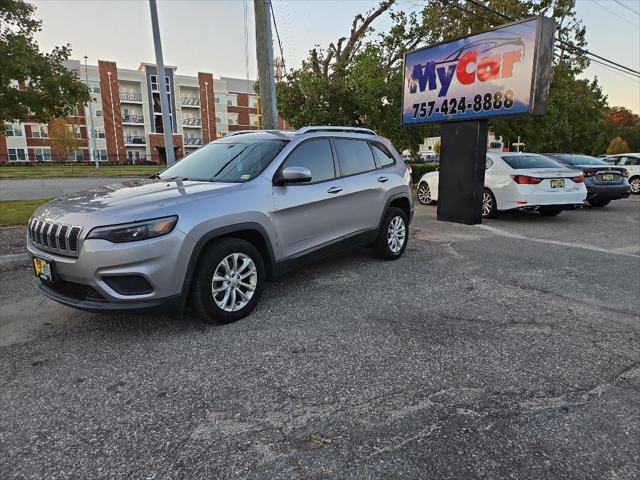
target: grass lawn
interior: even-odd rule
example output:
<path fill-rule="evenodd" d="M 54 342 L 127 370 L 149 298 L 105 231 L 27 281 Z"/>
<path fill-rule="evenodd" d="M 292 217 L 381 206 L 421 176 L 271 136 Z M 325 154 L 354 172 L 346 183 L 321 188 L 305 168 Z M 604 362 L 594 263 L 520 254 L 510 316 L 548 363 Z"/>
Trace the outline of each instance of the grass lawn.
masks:
<path fill-rule="evenodd" d="M 165 168 L 165 165 L 103 165 L 97 168 L 93 165 L 0 165 L 0 179 L 13 178 L 61 177 L 88 177 L 149 176 Z"/>
<path fill-rule="evenodd" d="M 25 225 L 35 209 L 42 204 L 48 201 L 50 199 L 31 199 L 27 200 L 16 200 L 0 201 L 0 226 L 17 225 Z"/>

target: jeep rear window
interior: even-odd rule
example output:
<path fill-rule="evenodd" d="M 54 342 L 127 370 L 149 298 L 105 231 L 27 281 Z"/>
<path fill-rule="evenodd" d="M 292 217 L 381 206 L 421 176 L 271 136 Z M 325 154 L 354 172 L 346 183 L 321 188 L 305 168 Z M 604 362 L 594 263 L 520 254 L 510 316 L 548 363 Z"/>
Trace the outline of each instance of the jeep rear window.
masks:
<path fill-rule="evenodd" d="M 289 141 L 282 140 L 270 140 L 255 142 L 239 142 L 219 141 L 213 142 L 199 149 L 183 158 L 173 166 L 163 171 L 158 177 L 165 180 L 178 178 L 192 180 L 228 182 L 245 182 L 251 180 L 261 173 L 273 160 Z"/>
<path fill-rule="evenodd" d="M 512 168 L 517 170 L 521 169 L 542 168 L 554 168 L 563 167 L 560 164 L 546 157 L 539 155 L 515 155 L 511 156 L 502 156 L 502 159 Z"/>

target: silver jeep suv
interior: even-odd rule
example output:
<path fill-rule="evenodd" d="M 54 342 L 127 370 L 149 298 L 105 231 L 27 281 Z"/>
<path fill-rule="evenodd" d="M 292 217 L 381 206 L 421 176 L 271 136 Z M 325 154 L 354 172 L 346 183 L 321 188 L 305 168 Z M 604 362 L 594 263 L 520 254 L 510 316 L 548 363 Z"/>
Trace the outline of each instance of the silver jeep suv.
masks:
<path fill-rule="evenodd" d="M 408 227 L 413 211 L 410 172 L 391 142 L 367 129 L 340 127 L 306 127 L 296 132 L 272 131 L 236 132 L 206 145 L 150 179 L 136 179 L 58 198 L 40 207 L 29 221 L 27 244 L 42 291 L 47 297 L 69 306 L 92 311 L 126 311 L 152 308 L 181 307 L 188 301 L 199 316 L 208 321 L 226 323 L 246 316 L 255 307 L 267 279 L 276 277 L 300 265 L 351 246 L 371 246 L 377 256 L 390 261 L 401 256 L 408 242 Z"/>

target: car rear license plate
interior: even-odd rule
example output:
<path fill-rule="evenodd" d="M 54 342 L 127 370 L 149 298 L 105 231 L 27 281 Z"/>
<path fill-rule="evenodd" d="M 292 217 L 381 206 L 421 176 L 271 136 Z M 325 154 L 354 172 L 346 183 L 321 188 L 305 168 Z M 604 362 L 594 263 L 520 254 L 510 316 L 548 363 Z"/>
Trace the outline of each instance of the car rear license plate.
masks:
<path fill-rule="evenodd" d="M 565 185 L 564 180 L 565 179 L 552 179 L 551 178 L 550 183 L 551 188 L 564 188 Z"/>
<path fill-rule="evenodd" d="M 47 260 L 42 259 L 37 257 L 33 257 L 33 263 L 35 275 L 44 281 L 49 282 L 54 282 L 54 270 L 53 263 Z"/>
<path fill-rule="evenodd" d="M 613 173 L 603 173 L 602 176 L 603 181 L 614 181 L 615 177 Z"/>

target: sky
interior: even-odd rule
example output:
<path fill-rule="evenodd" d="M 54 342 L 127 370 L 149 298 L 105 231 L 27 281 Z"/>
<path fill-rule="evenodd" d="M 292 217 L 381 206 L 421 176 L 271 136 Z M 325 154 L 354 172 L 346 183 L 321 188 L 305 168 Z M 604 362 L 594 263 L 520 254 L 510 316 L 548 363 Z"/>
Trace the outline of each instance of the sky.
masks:
<path fill-rule="evenodd" d="M 200 71 L 213 73 L 215 77 L 257 78 L 252 0 L 158 0 L 158 12 L 165 64 L 178 67 L 177 74 L 193 75 Z M 90 64 L 97 64 L 97 59 L 117 61 L 118 67 L 136 69 L 141 62 L 154 62 L 148 0 L 31 0 L 37 7 L 36 17 L 43 19 L 43 30 L 37 36 L 41 49 L 48 51 L 57 45 L 71 43 L 74 59 L 82 59 L 86 55 Z M 298 67 L 310 49 L 317 45 L 324 47 L 341 36 L 347 36 L 354 16 L 372 9 L 378 4 L 378 0 L 273 0 L 273 7 L 287 68 Z M 587 28 L 588 50 L 640 72 L 640 14 L 640 0 L 577 0 L 576 13 Z M 597 77 L 611 106 L 623 106 L 640 114 L 640 80 L 593 63 L 583 75 L 587 78 Z M 421 7 L 425 2 L 418 0 L 400 0 L 400 7 L 409 10 Z M 384 31 L 390 24 L 389 16 L 382 16 L 373 23 L 375 30 Z"/>

